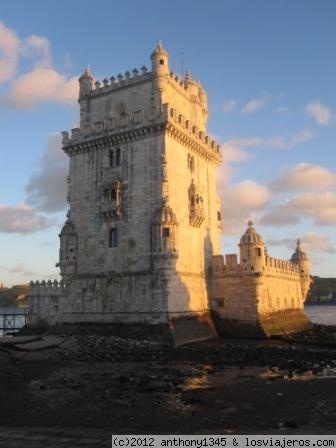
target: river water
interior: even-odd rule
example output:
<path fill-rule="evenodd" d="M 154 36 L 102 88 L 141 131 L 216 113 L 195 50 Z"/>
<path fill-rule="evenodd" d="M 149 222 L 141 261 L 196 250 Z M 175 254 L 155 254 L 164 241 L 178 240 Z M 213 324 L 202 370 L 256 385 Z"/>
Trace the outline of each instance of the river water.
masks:
<path fill-rule="evenodd" d="M 305 311 L 307 315 L 313 323 L 329 325 L 336 325 L 336 305 L 310 305 L 305 307 Z"/>

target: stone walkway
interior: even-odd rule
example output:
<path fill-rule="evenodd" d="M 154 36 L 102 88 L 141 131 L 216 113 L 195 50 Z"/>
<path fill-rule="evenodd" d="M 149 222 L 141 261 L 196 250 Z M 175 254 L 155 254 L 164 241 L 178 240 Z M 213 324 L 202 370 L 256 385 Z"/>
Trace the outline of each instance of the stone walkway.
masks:
<path fill-rule="evenodd" d="M 54 427 L 46 428 L 30 428 L 0 427 L 0 448 L 87 448 L 104 448 L 111 447 L 111 439 L 112 433 L 107 431 L 79 428 L 74 429 Z"/>

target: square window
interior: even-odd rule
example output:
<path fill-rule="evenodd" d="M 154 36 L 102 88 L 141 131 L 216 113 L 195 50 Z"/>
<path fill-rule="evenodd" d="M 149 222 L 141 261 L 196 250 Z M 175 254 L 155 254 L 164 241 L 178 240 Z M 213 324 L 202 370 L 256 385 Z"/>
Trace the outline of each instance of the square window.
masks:
<path fill-rule="evenodd" d="M 162 236 L 165 237 L 169 237 L 170 235 L 170 229 L 166 227 L 165 226 L 162 230 Z"/>

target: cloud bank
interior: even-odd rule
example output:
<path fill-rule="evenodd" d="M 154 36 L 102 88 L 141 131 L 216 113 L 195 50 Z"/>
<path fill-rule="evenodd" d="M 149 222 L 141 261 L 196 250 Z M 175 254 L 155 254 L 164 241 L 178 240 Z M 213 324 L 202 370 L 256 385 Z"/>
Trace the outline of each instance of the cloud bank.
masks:
<path fill-rule="evenodd" d="M 326 126 L 331 124 L 332 116 L 331 110 L 329 108 L 318 101 L 314 101 L 306 105 L 305 110 L 304 108 L 306 115 L 307 115 L 313 118 L 317 124 L 321 125 Z"/>
<path fill-rule="evenodd" d="M 61 104 L 74 104 L 78 96 L 78 83 L 77 76 L 70 77 L 64 73 L 59 72 L 53 67 L 52 58 L 49 41 L 44 37 L 32 35 L 23 40 L 19 38 L 16 32 L 7 27 L 3 22 L 0 22 L 0 83 L 7 81 L 10 82 L 8 93 L 3 99 L 9 105 L 23 109 L 32 108 L 43 102 L 55 102 Z M 19 62 L 24 59 L 31 61 L 33 67 L 22 75 L 15 77 Z"/>
<path fill-rule="evenodd" d="M 46 229 L 52 225 L 52 221 L 36 212 L 31 206 L 25 203 L 22 203 L 17 206 L 11 206 L 4 204 L 0 204 L 0 232 L 5 233 L 18 233 L 25 234 L 37 232 L 37 231 Z"/>
<path fill-rule="evenodd" d="M 27 197 L 26 202 L 44 212 L 57 212 L 65 209 L 66 203 L 67 184 L 66 180 L 68 173 L 68 158 L 61 149 L 61 136 L 58 134 L 51 134 L 49 140 L 47 148 L 39 162 L 36 171 L 32 175 L 27 185 L 26 189 Z"/>

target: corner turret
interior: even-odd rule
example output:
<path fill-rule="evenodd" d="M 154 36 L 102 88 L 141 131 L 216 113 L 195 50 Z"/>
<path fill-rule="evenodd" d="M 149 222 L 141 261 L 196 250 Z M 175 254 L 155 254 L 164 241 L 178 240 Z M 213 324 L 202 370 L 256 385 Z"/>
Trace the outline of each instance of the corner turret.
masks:
<path fill-rule="evenodd" d="M 297 239 L 296 249 L 291 258 L 291 262 L 298 265 L 300 274 L 301 282 L 302 297 L 305 301 L 311 282 L 310 271 L 310 261 L 307 255 L 303 250 L 302 245 L 300 239 Z"/>
<path fill-rule="evenodd" d="M 81 96 L 90 92 L 94 87 L 95 79 L 90 70 L 89 66 L 87 66 L 82 74 L 79 79 L 80 91 L 80 96 Z"/>
<path fill-rule="evenodd" d="M 260 272 L 264 269 L 265 265 L 265 244 L 261 236 L 258 234 L 253 226 L 253 223 L 250 219 L 248 222 L 248 227 L 243 236 L 241 237 L 239 245 L 240 249 L 240 264 L 243 269 L 254 272 Z"/>
<path fill-rule="evenodd" d="M 152 70 L 153 74 L 158 76 L 162 76 L 169 73 L 169 67 L 168 63 L 169 59 L 169 55 L 167 51 L 163 48 L 161 41 L 159 41 L 155 49 L 151 55 L 152 65 Z"/>
<path fill-rule="evenodd" d="M 55 265 L 60 268 L 60 274 L 63 280 L 66 284 L 70 282 L 77 272 L 77 250 L 78 252 L 77 234 L 75 226 L 73 222 L 69 219 L 67 219 L 59 235 L 60 239 L 60 245 L 59 262 Z"/>

